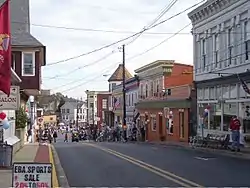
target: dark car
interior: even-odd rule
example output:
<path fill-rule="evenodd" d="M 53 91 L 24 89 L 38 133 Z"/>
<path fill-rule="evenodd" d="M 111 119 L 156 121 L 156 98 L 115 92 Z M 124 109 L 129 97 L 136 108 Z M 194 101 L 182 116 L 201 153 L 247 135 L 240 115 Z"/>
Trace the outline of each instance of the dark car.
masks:
<path fill-rule="evenodd" d="M 72 142 L 79 142 L 79 135 L 78 131 L 72 131 Z"/>

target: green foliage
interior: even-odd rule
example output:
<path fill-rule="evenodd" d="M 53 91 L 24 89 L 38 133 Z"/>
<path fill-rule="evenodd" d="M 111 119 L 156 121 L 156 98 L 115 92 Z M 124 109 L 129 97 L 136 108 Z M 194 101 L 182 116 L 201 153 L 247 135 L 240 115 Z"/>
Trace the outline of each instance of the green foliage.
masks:
<path fill-rule="evenodd" d="M 17 111 L 16 109 L 16 129 L 23 128 L 25 128 L 27 126 L 28 118 L 24 108 L 20 107 Z"/>

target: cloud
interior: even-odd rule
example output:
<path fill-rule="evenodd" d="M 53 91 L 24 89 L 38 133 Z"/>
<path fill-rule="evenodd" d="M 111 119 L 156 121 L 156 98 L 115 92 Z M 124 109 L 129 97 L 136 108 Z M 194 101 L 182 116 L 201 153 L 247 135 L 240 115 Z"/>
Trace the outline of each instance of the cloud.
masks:
<path fill-rule="evenodd" d="M 152 21 L 167 4 L 168 2 L 161 0 L 154 1 L 148 0 L 125 0 L 121 1 L 111 0 L 105 0 L 105 4 L 102 0 L 83 1 L 75 0 L 36 0 L 31 2 L 31 23 L 38 25 L 46 25 L 73 28 L 88 28 L 105 30 L 128 31 L 139 31 L 146 25 Z M 85 95 L 84 91 L 88 89 L 99 90 L 108 90 L 106 78 L 102 76 L 104 73 L 111 74 L 121 61 L 122 53 L 117 53 L 104 60 L 97 64 L 80 69 L 72 74 L 66 74 L 79 67 L 92 63 L 114 50 L 118 51 L 118 47 L 124 43 L 120 43 L 117 45 L 101 51 L 66 62 L 52 66 L 43 67 L 43 87 L 50 88 L 56 91 L 62 91 L 80 84 L 86 80 L 87 84 L 74 88 L 64 93 L 68 95 L 77 97 Z M 32 34 L 40 40 L 43 44 L 47 46 L 47 60 L 48 64 L 84 53 L 92 50 L 101 47 L 130 35 L 129 33 L 110 33 L 85 31 L 43 27 L 37 26 L 32 26 Z M 182 63 L 192 64 L 192 37 L 189 28 L 182 32 L 186 34 L 178 35 L 151 51 L 132 60 L 127 61 L 127 67 L 132 73 L 134 69 L 158 59 L 174 59 Z M 159 43 L 170 36 L 172 34 L 143 34 L 134 42 L 126 47 L 126 57 L 129 58 L 146 50 Z M 190 22 L 185 13 L 149 31 L 156 32 L 175 33 Z M 198 0 L 181 0 L 167 13 L 163 17 L 161 20 L 166 19 L 192 5 L 200 1 Z M 77 79 L 82 80 L 60 88 L 58 87 L 71 82 Z M 56 75 L 63 75 L 55 79 L 49 79 Z"/>

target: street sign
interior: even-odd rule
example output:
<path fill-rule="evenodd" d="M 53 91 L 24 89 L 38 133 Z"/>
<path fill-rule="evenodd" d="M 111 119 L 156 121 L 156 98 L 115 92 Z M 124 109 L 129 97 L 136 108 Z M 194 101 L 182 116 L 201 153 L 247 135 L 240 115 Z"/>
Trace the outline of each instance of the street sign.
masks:
<path fill-rule="evenodd" d="M 20 97 L 19 86 L 11 86 L 10 91 L 10 95 L 9 97 L 4 93 L 1 91 L 0 92 L 0 110 L 18 110 L 20 105 Z"/>
<path fill-rule="evenodd" d="M 20 188 L 27 187 L 39 187 L 48 188 L 53 187 L 52 182 L 52 164 L 50 163 L 29 163 L 23 162 L 25 163 L 15 163 L 13 164 L 12 181 L 12 187 Z"/>

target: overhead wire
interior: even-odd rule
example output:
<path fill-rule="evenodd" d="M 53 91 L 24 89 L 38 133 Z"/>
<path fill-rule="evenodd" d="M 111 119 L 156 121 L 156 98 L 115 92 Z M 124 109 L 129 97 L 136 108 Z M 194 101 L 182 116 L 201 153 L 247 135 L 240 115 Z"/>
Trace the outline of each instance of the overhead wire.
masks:
<path fill-rule="evenodd" d="M 134 34 L 119 40 L 109 44 L 93 50 L 88 52 L 83 53 L 79 55 L 62 60 L 52 63 L 46 65 L 46 67 L 58 64 L 72 60 L 77 58 L 91 54 L 102 50 L 110 47 L 120 43 L 127 40 L 128 39 L 132 38 L 139 34 L 156 27 L 178 16 L 195 7 L 204 2 L 206 0 L 203 0 L 191 6 L 170 17 L 159 22 L 155 24 L 148 28 L 146 28 L 143 30 Z"/>
<path fill-rule="evenodd" d="M 87 75 L 89 76 L 85 76 L 83 79 L 83 77 L 79 78 L 67 83 L 54 88 L 54 89 L 58 89 L 63 87 L 77 83 L 82 81 L 86 79 L 84 78 L 88 78 L 91 76 Z M 113 65 L 115 65 L 119 62 L 114 62 L 116 63 L 112 63 L 111 66 L 108 67 L 109 69 L 113 67 L 115 66 Z M 107 69 L 105 68 L 100 71 Z M 98 75 L 98 79 L 100 76 L 101 75 Z M 91 78 L 90 80 L 92 80 Z"/>
<path fill-rule="evenodd" d="M 145 29 L 150 27 L 163 17 L 177 2 L 179 0 L 173 0 L 165 6 L 161 11 L 157 17 L 151 21 L 148 25 L 143 27 L 141 31 L 143 31 Z M 126 44 L 127 45 L 131 44 L 132 43 L 136 41 L 134 40 L 136 40 L 144 33 L 141 33 L 139 34 L 132 39 L 131 41 Z"/>
<path fill-rule="evenodd" d="M 197 72 L 198 70 L 205 69 L 210 66 L 214 66 L 213 65 L 222 63 L 227 61 L 231 59 L 232 59 L 245 55 L 245 53 L 240 53 L 238 54 L 237 54 L 234 56 L 219 60 L 219 61 L 206 64 L 206 66 L 205 67 L 201 67 L 193 69 L 193 72 Z M 221 71 L 219 70 L 216 70 L 208 72 L 203 72 L 209 74 L 213 74 L 213 73 L 217 74 L 218 71 Z M 240 42 L 242 43 L 238 43 L 236 46 L 235 44 L 235 47 L 243 44 L 245 42 Z M 82 83 L 84 84 L 78 84 L 80 85 L 79 87 L 83 85 L 88 83 L 89 81 L 87 82 Z M 71 88 L 70 89 L 69 91 L 73 89 L 78 88 L 76 86 Z M 178 74 L 180 75 L 176 75 L 174 76 L 179 76 L 183 74 Z M 69 90 L 64 90 L 66 91 L 62 91 L 65 92 Z M 95 78 L 99 78 L 99 76 L 98 76 Z M 199 57 L 196 58 L 199 59 Z M 221 52 L 223 52 L 222 50 Z M 207 55 L 209 55 L 208 53 Z M 236 72 L 235 74 L 237 74 Z"/>
<path fill-rule="evenodd" d="M 148 52 L 155 49 L 156 48 L 166 42 L 173 37 L 179 33 L 177 32 L 180 32 L 189 26 L 191 24 L 189 24 L 187 25 L 178 31 L 173 35 L 165 39 L 161 42 L 154 46 L 148 49 L 141 53 L 135 55 L 126 59 L 127 61 L 131 60 Z M 243 45 L 244 41 L 244 39 L 241 39 L 237 41 L 236 42 L 234 45 L 235 48 L 241 45 Z M 228 47 L 223 48 L 225 49 L 220 48 L 220 53 L 224 52 L 224 51 L 228 50 Z M 197 56 L 195 61 L 198 61 L 201 57 L 202 56 Z M 207 55 L 213 55 L 214 52 L 210 52 L 212 53 L 207 53 Z M 62 86 L 65 86 L 70 84 L 73 82 L 71 82 L 65 85 Z M 80 81 L 83 79 L 78 80 Z M 211 64 L 207 65 L 210 66 L 210 65 Z M 73 83 L 75 82 L 74 80 Z M 197 69 L 198 71 L 198 68 Z"/>
<path fill-rule="evenodd" d="M 73 86 L 62 91 L 59 91 L 62 93 L 73 90 L 74 89 L 89 83 L 90 82 L 92 81 L 88 81 L 84 80 L 85 81 L 75 86 Z M 111 70 L 109 69 L 114 66 L 112 64 L 109 68 L 108 66 L 108 70 L 107 68 L 104 72 L 101 73 L 104 74 L 106 73 Z M 92 79 L 90 80 L 95 80 L 95 79 L 100 77 L 100 75 L 98 75 Z"/>
<path fill-rule="evenodd" d="M 178 35 L 178 33 L 182 31 L 187 28 L 187 27 L 191 25 L 191 23 L 188 24 L 181 29 L 180 30 L 169 37 L 165 39 L 159 43 L 142 52 L 135 55 L 131 57 L 126 58 L 127 61 L 129 61 L 145 54 L 148 53 L 148 52 L 153 50 L 166 42 L 177 35 Z"/>
<path fill-rule="evenodd" d="M 191 25 L 191 24 L 192 23 L 188 24 L 178 31 L 169 37 L 165 39 L 159 43 L 142 52 L 135 55 L 131 57 L 127 58 L 126 57 L 126 61 L 130 61 L 131 60 L 147 53 L 152 50 L 153 50 L 169 40 L 177 35 L 178 35 L 178 33 L 182 31 L 187 28 L 187 27 Z M 54 77 L 51 77 L 52 80 Z M 60 77 L 62 76 L 57 76 Z M 46 78 L 49 79 L 51 78 Z"/>
<path fill-rule="evenodd" d="M 102 57 L 88 64 L 81 66 L 78 67 L 66 73 L 58 75 L 52 76 L 54 77 L 50 77 L 47 79 L 55 79 L 59 77 L 67 76 L 76 72 L 77 71 L 87 67 L 92 66 L 106 59 L 115 53 L 114 49 L 111 53 L 109 53 Z"/>

